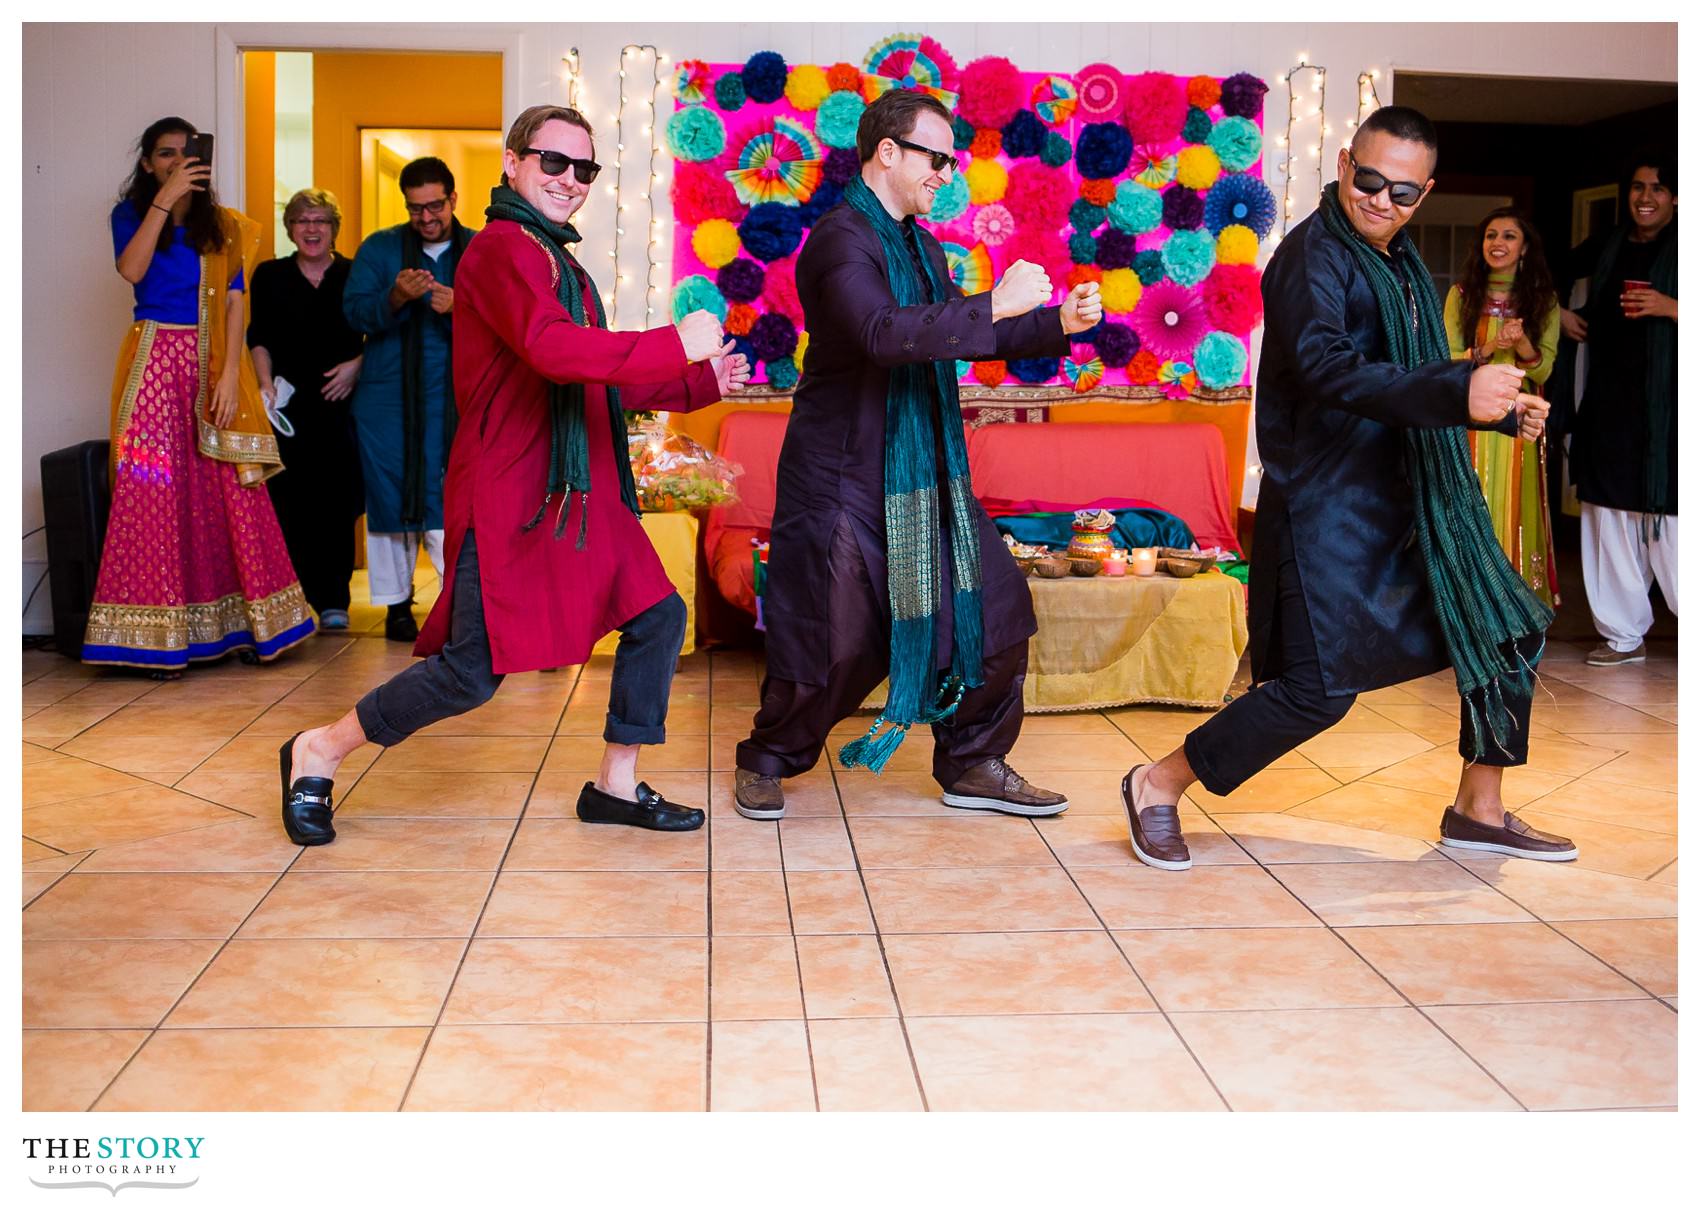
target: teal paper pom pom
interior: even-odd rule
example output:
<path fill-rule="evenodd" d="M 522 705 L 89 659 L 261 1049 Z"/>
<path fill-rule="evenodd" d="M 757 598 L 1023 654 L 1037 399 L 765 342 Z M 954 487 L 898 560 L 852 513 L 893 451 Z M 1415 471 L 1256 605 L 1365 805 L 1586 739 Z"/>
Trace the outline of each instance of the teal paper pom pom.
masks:
<path fill-rule="evenodd" d="M 1208 136 L 1208 144 L 1216 153 L 1224 169 L 1231 172 L 1241 172 L 1250 168 L 1260 156 L 1262 147 L 1262 136 L 1255 123 L 1244 117 L 1227 117 L 1215 126 Z"/>
<path fill-rule="evenodd" d="M 937 191 L 930 211 L 925 217 L 928 222 L 938 224 L 951 222 L 965 213 L 969 206 L 970 194 L 965 175 L 956 172 L 948 182 Z"/>
<path fill-rule="evenodd" d="M 1080 234 L 1091 234 L 1104 224 L 1108 217 L 1107 209 L 1095 205 L 1085 198 L 1078 198 L 1071 206 L 1068 215 L 1069 223 Z"/>
<path fill-rule="evenodd" d="M 855 146 L 857 127 L 866 106 L 859 94 L 848 91 L 840 91 L 829 94 L 816 111 L 815 130 L 820 139 L 831 148 L 850 148 Z"/>
<path fill-rule="evenodd" d="M 1071 260 L 1078 265 L 1092 265 L 1097 258 L 1097 242 L 1091 235 L 1076 233 L 1070 237 L 1068 244 Z"/>
<path fill-rule="evenodd" d="M 1195 349 L 1192 361 L 1202 386 L 1213 389 L 1223 389 L 1239 383 L 1246 369 L 1248 358 L 1246 347 L 1236 336 L 1220 331 L 1212 331 L 1203 338 Z"/>
<path fill-rule="evenodd" d="M 955 150 L 964 150 L 970 147 L 976 132 L 974 126 L 959 116 L 952 116 L 953 146 Z"/>
<path fill-rule="evenodd" d="M 1202 144 L 1208 141 L 1213 125 L 1209 114 L 1204 110 L 1193 106 L 1189 111 L 1182 130 L 1182 137 L 1185 142 L 1192 144 Z"/>
<path fill-rule="evenodd" d="M 1137 253 L 1133 260 L 1132 267 L 1144 286 L 1149 286 L 1164 279 L 1165 271 L 1162 253 L 1156 249 L 1148 249 Z"/>
<path fill-rule="evenodd" d="M 717 80 L 714 86 L 715 99 L 718 106 L 728 112 L 734 112 L 741 108 L 745 102 L 747 94 L 742 77 L 737 73 L 728 73 Z"/>
<path fill-rule="evenodd" d="M 728 311 L 727 302 L 715 283 L 705 275 L 691 275 L 674 284 L 672 299 L 672 316 L 675 324 L 690 313 L 699 310 L 711 311 L 721 321 L 725 321 Z"/>
<path fill-rule="evenodd" d="M 1040 162 L 1051 168 L 1060 168 L 1068 164 L 1073 156 L 1073 147 L 1065 136 L 1055 131 L 1051 131 L 1047 135 L 1039 155 Z"/>
<path fill-rule="evenodd" d="M 956 379 L 960 381 L 969 377 L 971 373 L 973 364 L 970 361 L 956 360 Z"/>
<path fill-rule="evenodd" d="M 1131 180 L 1124 180 L 1117 185 L 1114 199 L 1108 207 L 1108 216 L 1112 224 L 1122 231 L 1137 235 L 1155 230 L 1162 221 L 1163 204 L 1160 193 Z"/>
<path fill-rule="evenodd" d="M 786 357 L 766 362 L 767 385 L 777 390 L 786 391 L 795 387 L 799 379 L 799 370 L 793 357 Z"/>
<path fill-rule="evenodd" d="M 675 112 L 668 121 L 665 133 L 665 140 L 671 154 L 677 159 L 689 162 L 699 162 L 713 159 L 724 150 L 726 142 L 725 126 L 717 113 L 706 106 L 696 105 Z"/>
<path fill-rule="evenodd" d="M 1167 276 L 1177 284 L 1190 287 L 1199 283 L 1209 274 L 1215 263 L 1215 238 L 1207 229 L 1200 229 L 1173 232 L 1162 248 L 1162 262 Z"/>

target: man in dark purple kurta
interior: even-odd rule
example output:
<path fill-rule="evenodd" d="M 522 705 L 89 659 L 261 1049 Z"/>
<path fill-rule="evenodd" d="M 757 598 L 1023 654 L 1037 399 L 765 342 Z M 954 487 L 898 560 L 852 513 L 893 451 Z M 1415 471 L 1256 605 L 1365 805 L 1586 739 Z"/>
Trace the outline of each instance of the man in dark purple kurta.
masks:
<path fill-rule="evenodd" d="M 856 710 L 889 672 L 891 616 L 887 580 L 885 473 L 889 369 L 907 363 L 1059 356 L 1068 351 L 1067 336 L 1096 324 L 1102 309 L 1094 284 L 1076 288 L 1059 307 L 1044 307 L 1052 288 L 1042 268 L 1021 261 L 1009 268 L 995 290 L 901 308 L 893 295 L 881 241 L 865 215 L 842 203 L 815 224 L 798 258 L 796 279 L 810 340 L 780 460 L 766 595 L 767 676 L 750 737 L 737 748 L 736 807 L 746 817 L 771 820 L 784 814 L 779 780 L 813 768 L 832 727 Z M 1029 785 L 1003 761 L 1020 732 L 1028 640 L 1037 628 L 1026 582 L 984 510 L 973 504 L 980 545 L 984 661 L 981 686 L 969 686 L 954 714 L 935 724 L 933 773 L 948 804 L 1036 817 L 1066 810 L 1065 797 Z M 955 167 L 948 110 L 924 93 L 892 91 L 866 110 L 857 133 L 863 180 L 894 219 L 911 228 Z M 936 656 L 941 670 L 951 664 L 953 627 L 947 503 L 941 493 L 940 603 Z M 918 246 L 933 263 L 935 281 L 951 283 L 942 249 L 932 235 L 920 231 Z M 935 426 L 960 424 L 953 402 L 935 416 Z"/>

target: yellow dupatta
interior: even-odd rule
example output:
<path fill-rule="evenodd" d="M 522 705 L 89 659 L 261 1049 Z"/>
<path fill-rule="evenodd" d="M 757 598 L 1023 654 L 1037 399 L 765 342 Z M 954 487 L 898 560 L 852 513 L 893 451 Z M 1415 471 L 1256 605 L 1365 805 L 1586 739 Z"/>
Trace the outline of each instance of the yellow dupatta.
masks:
<path fill-rule="evenodd" d="M 245 301 L 258 258 L 260 225 L 230 208 L 220 208 L 226 239 L 221 251 L 201 255 L 197 302 L 199 377 L 195 407 L 198 451 L 206 457 L 235 464 L 240 484 L 252 488 L 283 469 L 276 438 L 267 417 L 247 343 L 241 346 L 237 411 L 229 426 L 218 428 L 206 418 L 213 385 L 223 373 L 227 334 L 225 296 L 238 270 L 243 273 Z M 113 384 L 111 421 L 112 455 L 109 471 L 114 475 L 134 401 L 158 325 L 155 321 L 136 321 L 121 346 Z"/>

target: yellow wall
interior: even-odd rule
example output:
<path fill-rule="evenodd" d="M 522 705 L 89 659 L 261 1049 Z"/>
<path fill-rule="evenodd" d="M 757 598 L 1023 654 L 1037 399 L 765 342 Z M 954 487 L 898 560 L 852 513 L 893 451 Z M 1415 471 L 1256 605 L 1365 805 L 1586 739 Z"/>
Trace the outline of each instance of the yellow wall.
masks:
<path fill-rule="evenodd" d="M 337 248 L 350 257 L 358 250 L 362 229 L 361 127 L 499 129 L 502 125 L 501 55 L 497 54 L 439 54 L 348 52 L 316 52 L 314 59 L 314 185 L 332 190 L 343 204 L 343 221 Z M 456 169 L 459 213 L 477 227 L 493 181 L 463 180 L 458 165 Z"/>
<path fill-rule="evenodd" d="M 246 52 L 244 59 L 244 212 L 260 224 L 262 233 L 259 256 L 262 261 L 276 256 L 272 206 L 275 153 L 275 122 L 276 54 L 263 52 Z"/>
<path fill-rule="evenodd" d="M 398 181 L 399 173 L 408 161 L 425 156 L 434 156 L 446 162 L 455 178 L 458 198 L 457 214 L 472 227 L 482 226 L 481 216 L 490 188 L 500 180 L 503 131 L 366 128 L 362 131 L 361 238 L 381 228 L 408 221 Z"/>

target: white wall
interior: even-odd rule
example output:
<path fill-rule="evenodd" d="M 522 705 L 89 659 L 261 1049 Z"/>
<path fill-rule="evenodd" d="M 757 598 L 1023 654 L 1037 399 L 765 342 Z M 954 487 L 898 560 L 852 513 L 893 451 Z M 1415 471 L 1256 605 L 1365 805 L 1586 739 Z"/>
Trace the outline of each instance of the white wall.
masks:
<path fill-rule="evenodd" d="M 533 103 L 565 100 L 561 59 L 572 45 L 580 49 L 585 107 L 598 129 L 604 163 L 611 161 L 622 44 L 651 42 L 671 57 L 736 62 L 761 49 L 777 50 L 791 62 L 859 61 L 868 46 L 898 27 L 888 24 L 635 24 L 405 25 L 401 26 L 26 24 L 23 29 L 23 277 L 22 524 L 26 531 L 41 525 L 39 459 L 44 452 L 106 434 L 113 357 L 129 316 L 130 290 L 114 273 L 106 217 L 129 165 L 130 146 L 144 124 L 168 112 L 181 114 L 221 135 L 217 185 L 225 202 L 243 206 L 234 122 L 239 110 L 237 47 L 501 48 L 506 54 L 504 120 Z M 1285 124 L 1286 94 L 1280 79 L 1302 53 L 1330 70 L 1327 116 L 1339 138 L 1356 112 L 1356 73 L 1379 67 L 1384 102 L 1394 68 L 1573 78 L 1677 80 L 1675 25 L 1531 24 L 1456 26 L 1441 24 L 942 24 L 926 26 L 962 63 L 985 54 L 1007 54 L 1025 69 L 1070 71 L 1102 59 L 1124 69 L 1223 74 L 1249 69 L 1271 82 L 1266 125 L 1272 142 Z M 582 223 L 584 263 L 605 277 L 614 228 L 612 199 L 599 193 Z M 630 258 L 622 252 L 622 267 L 637 286 L 622 292 L 618 323 L 629 328 L 642 324 L 642 215 L 632 214 Z M 640 117 L 625 138 L 627 180 L 643 180 L 648 150 Z M 23 593 L 46 569 L 41 535 L 24 543 Z M 51 617 L 44 585 L 23 624 L 26 632 L 48 632 Z M 1308 158 L 1299 164 L 1295 219 L 1314 204 Z M 649 90 L 647 60 L 626 79 L 632 104 Z M 1279 197 L 1282 182 L 1272 155 L 1265 173 Z"/>

